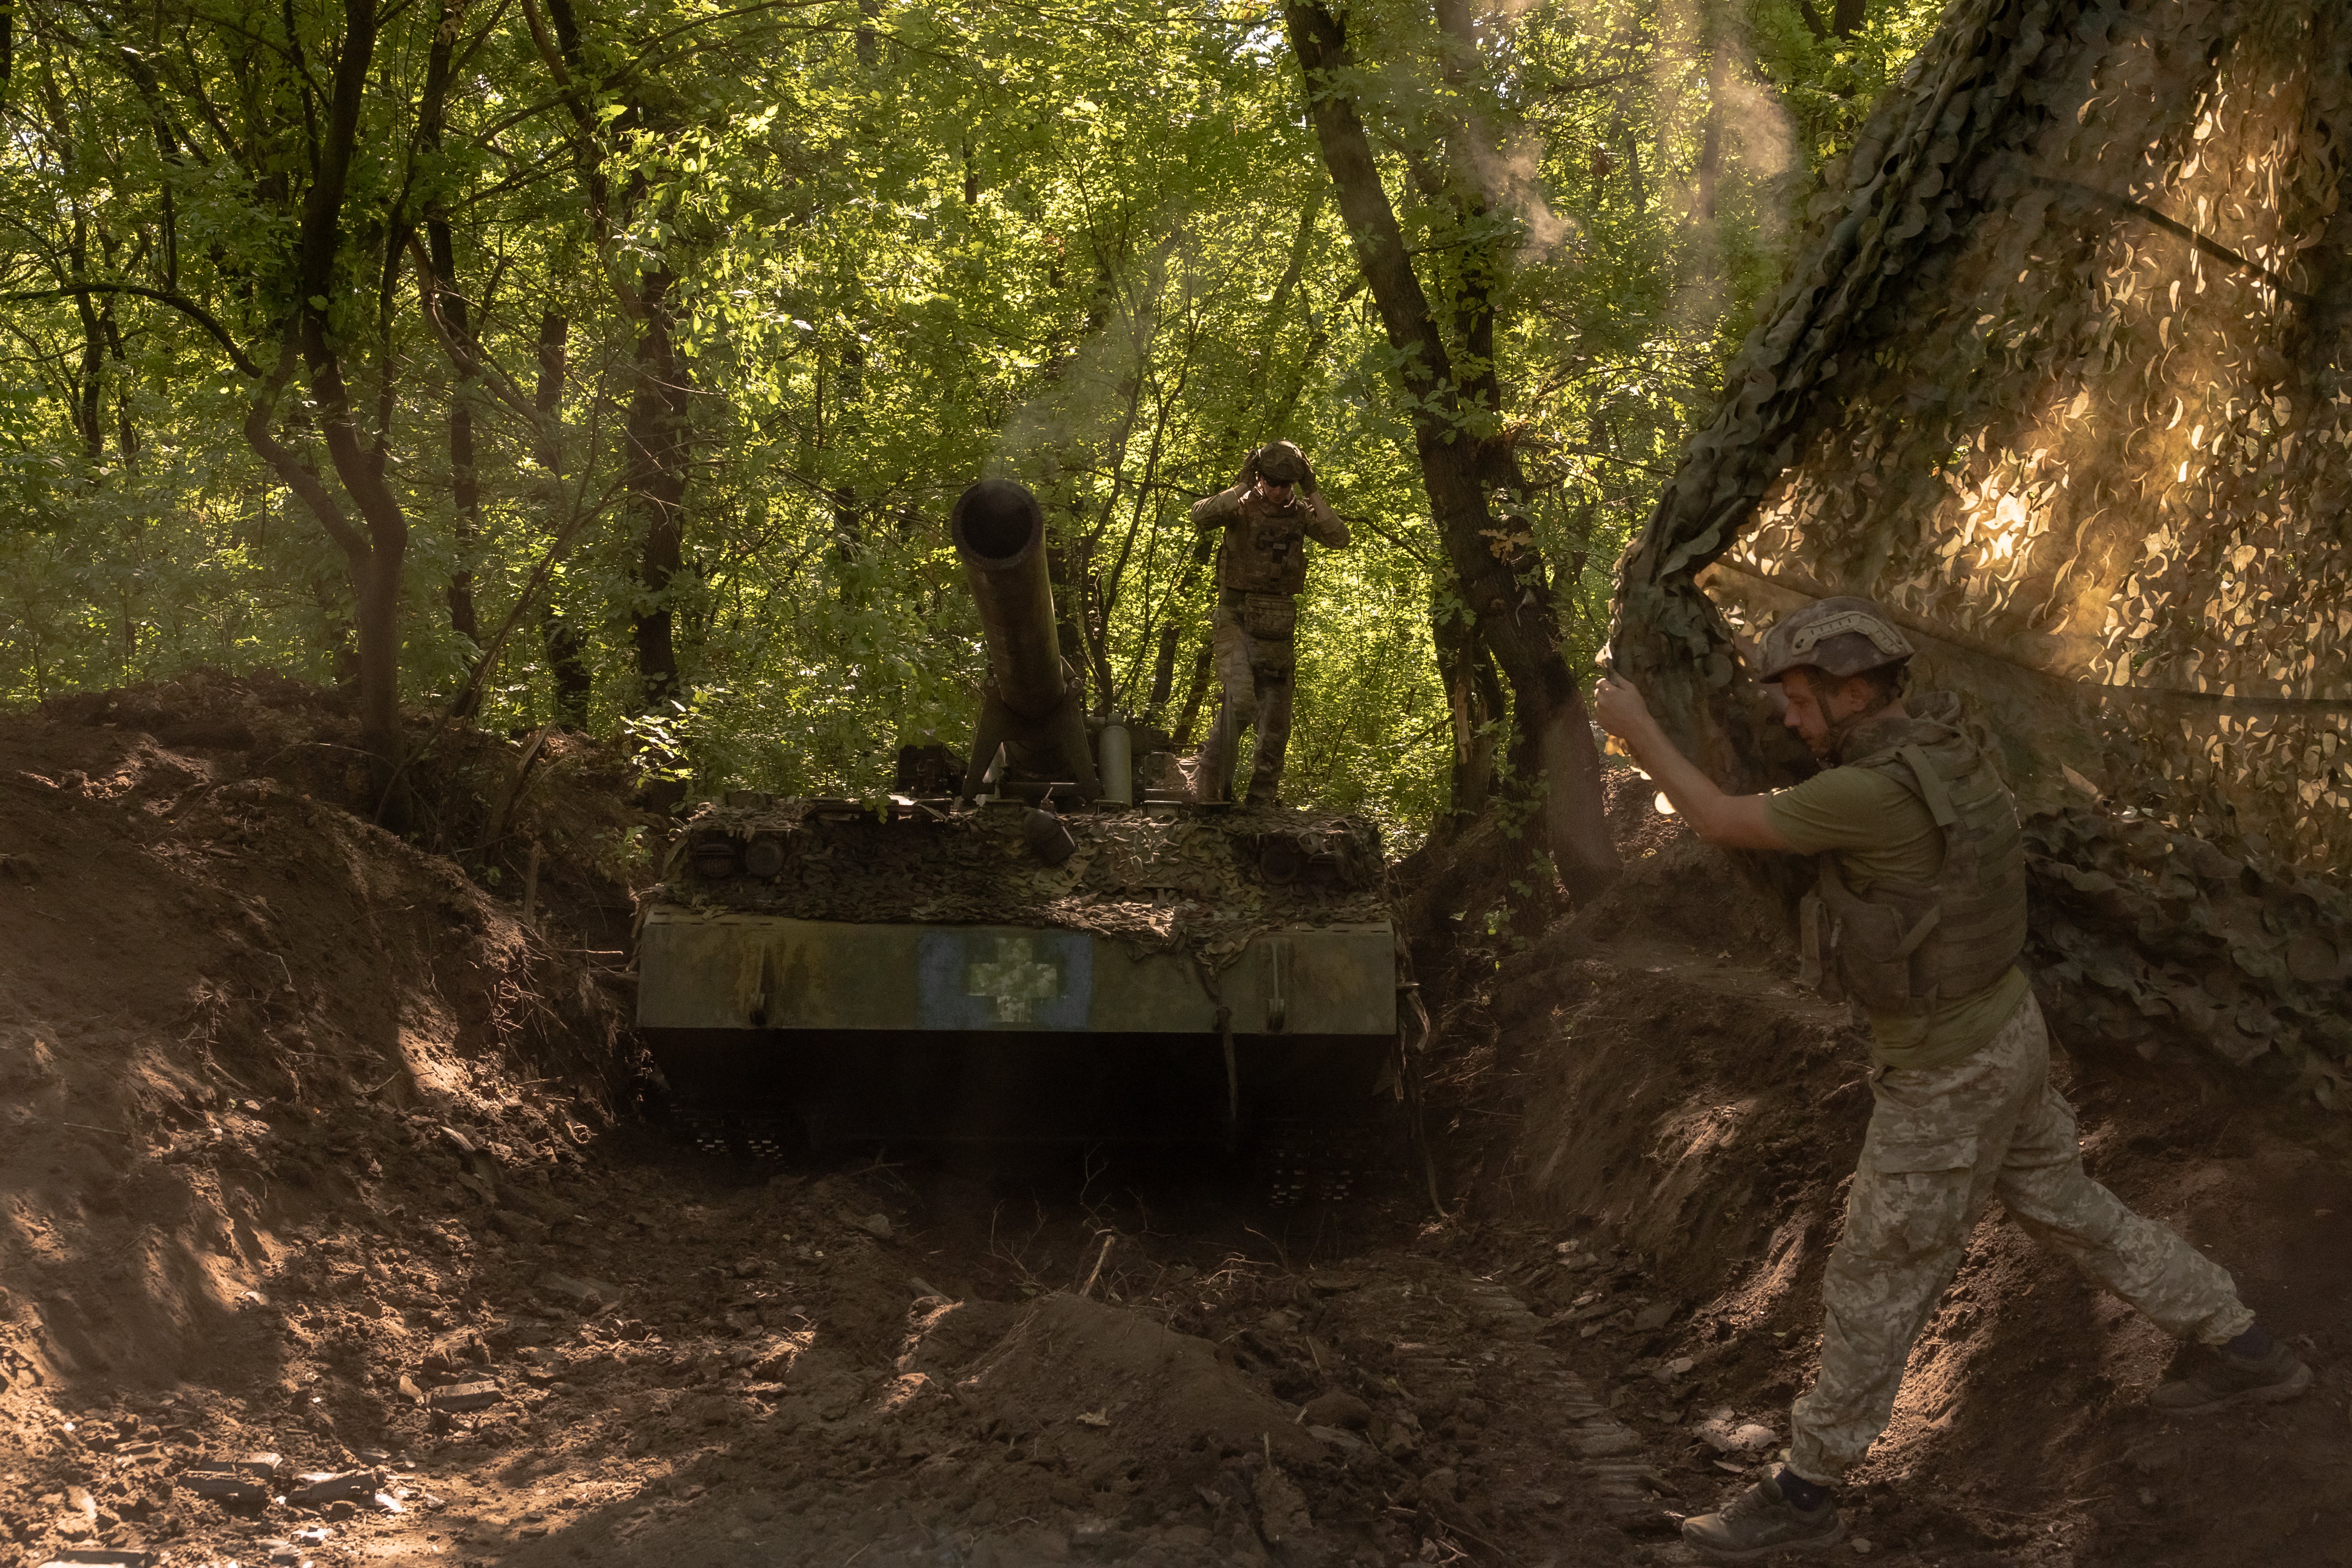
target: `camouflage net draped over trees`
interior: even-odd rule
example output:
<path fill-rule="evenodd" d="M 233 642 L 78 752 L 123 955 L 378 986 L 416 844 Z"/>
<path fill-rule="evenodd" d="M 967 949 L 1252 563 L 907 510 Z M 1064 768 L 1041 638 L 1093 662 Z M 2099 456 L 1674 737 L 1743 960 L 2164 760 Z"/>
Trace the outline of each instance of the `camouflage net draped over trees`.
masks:
<path fill-rule="evenodd" d="M 1734 627 L 1833 592 L 1875 596 L 1915 633 L 1921 679 L 1969 692 L 2032 819 L 2037 979 L 2074 1038 L 2196 1045 L 2234 1063 L 2284 1061 L 2328 1104 L 2343 1101 L 2352 903 L 2330 876 L 2352 845 L 2352 564 L 2344 549 L 2352 487 L 2352 19 L 2329 0 L 2147 0 L 2133 5 L 1962 0 L 1816 196 L 1794 277 L 1727 374 L 1726 396 L 1622 566 L 1612 656 L 1720 773 L 1752 787 L 1778 781 L 1792 763 L 1739 668 Z"/>

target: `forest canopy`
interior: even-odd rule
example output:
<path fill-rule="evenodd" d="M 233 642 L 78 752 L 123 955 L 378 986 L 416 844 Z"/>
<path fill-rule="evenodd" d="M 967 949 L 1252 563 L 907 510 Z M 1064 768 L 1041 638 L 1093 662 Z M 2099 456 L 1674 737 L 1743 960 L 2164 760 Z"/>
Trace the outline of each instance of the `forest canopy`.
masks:
<path fill-rule="evenodd" d="M 346 683 L 382 733 L 398 704 L 508 730 L 559 722 L 620 738 L 694 787 L 871 795 L 902 743 L 969 735 L 982 659 L 943 522 L 954 495 L 983 474 L 1020 478 L 1047 503 L 1063 636 L 1098 712 L 1121 711 L 1196 743 L 1215 700 L 1204 649 L 1211 586 L 1185 513 L 1264 438 L 1297 440 L 1356 542 L 1318 556 L 1302 605 L 1300 700 L 1286 795 L 1369 814 L 1409 844 L 1511 768 L 1508 690 L 1472 626 L 1414 456 L 1414 369 L 1383 329 L 1324 162 L 1286 14 L 1255 5 L 1097 0 L 1080 7 L 809 0 L 727 5 L 668 0 L 17 0 L 1 12 L 0 276 L 7 395 L 0 413 L 0 700 L 19 703 L 208 666 Z M 1587 672 L 1607 627 L 1610 574 L 1784 264 L 1795 206 L 1935 22 L 1916 1 L 1409 5 L 1321 7 L 1349 51 L 1318 89 L 1351 101 L 1461 386 L 1460 433 L 1517 465 L 1492 548 L 1553 610 L 1566 668 Z"/>

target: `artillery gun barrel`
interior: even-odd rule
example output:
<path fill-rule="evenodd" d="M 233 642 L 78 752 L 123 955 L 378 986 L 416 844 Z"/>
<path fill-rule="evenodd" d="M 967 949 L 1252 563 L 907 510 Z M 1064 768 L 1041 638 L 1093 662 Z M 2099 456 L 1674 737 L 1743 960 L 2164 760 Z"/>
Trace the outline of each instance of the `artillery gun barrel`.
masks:
<path fill-rule="evenodd" d="M 1015 481 L 992 479 L 972 485 L 958 499 L 950 517 L 951 534 L 980 615 L 989 663 L 999 696 L 1008 708 L 1026 718 L 1042 719 L 1055 712 L 1065 701 L 1067 685 L 1055 628 L 1042 510 L 1030 490 Z"/>
<path fill-rule="evenodd" d="M 1030 765 L 1059 765 L 1048 777 L 1072 780 L 1077 799 L 1093 801 L 1101 791 L 1080 702 L 1080 689 L 1065 666 L 1056 636 L 1043 511 L 1031 491 L 1014 480 L 991 479 L 973 484 L 960 496 L 950 514 L 950 532 L 982 620 L 990 673 L 962 795 L 975 797 L 999 746 L 1009 746 Z"/>

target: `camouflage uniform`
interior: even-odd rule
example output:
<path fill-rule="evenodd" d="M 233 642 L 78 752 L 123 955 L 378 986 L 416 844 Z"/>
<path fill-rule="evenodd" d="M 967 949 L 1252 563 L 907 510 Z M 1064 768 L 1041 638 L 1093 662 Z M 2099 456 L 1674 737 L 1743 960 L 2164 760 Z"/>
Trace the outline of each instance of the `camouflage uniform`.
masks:
<path fill-rule="evenodd" d="M 1988 1200 L 1996 1194 L 2017 1226 L 2176 1336 L 2222 1344 L 2253 1323 L 2228 1273 L 2168 1227 L 2134 1213 L 2083 1170 L 2073 1109 L 2047 1081 L 2048 1038 L 2039 1006 L 2030 994 L 1989 1044 L 1959 1063 L 1928 1069 L 1878 1068 L 1871 1077 L 1875 1106 L 1849 1197 L 1845 1230 L 1828 1264 L 1821 1370 L 1814 1387 L 1794 1404 L 1789 1468 L 1804 1479 L 1829 1484 L 1862 1458 L 1889 1419 L 1911 1347 L 1957 1272 L 1970 1234 Z"/>
<path fill-rule="evenodd" d="M 1290 730 L 1295 668 L 1296 596 L 1305 585 L 1307 539 L 1331 548 L 1348 544 L 1349 532 L 1317 490 L 1296 449 L 1284 444 L 1301 473 L 1291 501 L 1278 507 L 1254 489 L 1260 449 L 1235 487 L 1198 502 L 1192 510 L 1195 527 L 1223 530 L 1218 553 L 1219 602 L 1213 619 L 1212 651 L 1222 690 L 1220 708 L 1201 750 L 1196 774 L 1202 800 L 1227 798 L 1244 728 L 1255 728 L 1258 743 L 1246 798 L 1269 803 L 1276 797 Z"/>
<path fill-rule="evenodd" d="M 2083 1171 L 2074 1110 L 2048 1082 L 2049 1040 L 2039 1005 L 2012 970 L 2027 932 L 2023 853 L 2013 802 L 1997 770 L 1961 730 L 1958 704 L 1946 693 L 1918 696 L 1900 717 L 1863 716 L 1832 744 L 1841 764 L 1895 781 L 1941 833 L 1941 868 L 1925 881 L 1881 876 L 1857 892 L 1843 863 L 1869 837 L 1821 855 L 1821 885 L 1801 913 L 1806 978 L 1833 999 L 1843 994 L 1868 1008 L 1880 1060 L 1870 1077 L 1876 1104 L 1850 1193 L 1845 1227 L 1827 1266 L 1822 1366 L 1814 1387 L 1794 1405 L 1789 1469 L 1801 1479 L 1827 1485 L 1861 1458 L 1889 1420 L 1911 1347 L 1950 1283 L 1986 1203 L 1997 1194 L 2017 1226 L 2175 1335 L 2221 1345 L 2253 1324 L 2228 1273 L 2164 1226 L 2135 1214 Z M 1908 659 L 1911 646 L 1870 600 L 1835 596 L 1782 618 L 1767 637 L 1761 678 L 1771 681 L 1801 666 L 1837 679 Z M 2023 996 L 1980 1046 L 1948 1053 L 1988 1021 L 1969 1005 L 2010 986 Z M 1887 1050 L 1886 1032 L 1911 1016 L 1927 1019 L 1928 1034 L 1898 1052 Z M 1776 812 L 1772 820 L 1793 847 L 1815 835 Z M 1957 1038 L 1928 1047 L 1938 1023 Z"/>
<path fill-rule="evenodd" d="M 1293 642 L 1289 637 L 1254 636 L 1242 618 L 1241 607 L 1220 605 L 1213 615 L 1213 659 L 1223 698 L 1200 753 L 1199 777 L 1203 799 L 1222 799 L 1229 795 L 1243 729 L 1255 729 L 1257 744 L 1247 797 L 1271 799 L 1277 792 L 1291 721 L 1295 668 Z"/>

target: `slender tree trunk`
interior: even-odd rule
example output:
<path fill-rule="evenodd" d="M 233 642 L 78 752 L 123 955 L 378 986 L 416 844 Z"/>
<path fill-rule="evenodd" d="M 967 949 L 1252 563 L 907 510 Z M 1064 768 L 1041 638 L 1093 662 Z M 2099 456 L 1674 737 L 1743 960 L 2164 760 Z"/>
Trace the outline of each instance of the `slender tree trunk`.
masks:
<path fill-rule="evenodd" d="M 564 491 L 561 475 L 561 413 L 568 361 L 569 318 L 551 308 L 542 314 L 536 347 L 538 372 L 532 405 L 538 416 L 533 458 L 540 477 L 537 485 L 544 531 L 552 538 L 561 535 L 566 527 Z M 575 730 L 586 729 L 593 687 L 586 638 L 563 607 L 559 582 L 551 581 L 541 610 L 541 632 L 552 689 L 552 703 L 556 722 Z"/>
<path fill-rule="evenodd" d="M 1505 694 L 1491 657 L 1477 638 L 1475 621 L 1448 601 L 1433 605 L 1432 625 L 1438 662 L 1449 705 L 1455 755 L 1450 779 L 1451 829 L 1457 830 L 1486 809 L 1495 785 L 1498 748 L 1493 725 L 1505 717 Z"/>
<path fill-rule="evenodd" d="M 83 335 L 83 347 L 71 417 L 88 457 L 93 463 L 103 456 L 103 432 L 100 412 L 102 399 L 104 342 L 96 304 L 88 293 L 74 296 Z M 87 217 L 76 213 L 68 251 L 74 281 L 88 280 Z"/>
<path fill-rule="evenodd" d="M 1516 530 L 1499 527 L 1488 502 L 1487 469 L 1516 467 L 1506 450 L 1464 437 L 1471 409 L 1412 262 L 1352 99 L 1338 82 L 1353 62 L 1339 22 L 1322 4 L 1294 0 L 1286 6 L 1289 35 L 1302 69 L 1314 123 L 1342 213 L 1391 344 L 1402 355 L 1401 375 L 1412 405 L 1415 443 L 1435 522 L 1482 637 L 1511 685 L 1520 753 L 1539 771 L 1544 787 L 1539 820 L 1556 868 L 1572 897 L 1588 898 L 1614 877 L 1619 864 L 1603 819 L 1598 758 L 1576 681 L 1561 656 L 1547 584 L 1529 542 L 1512 546 Z M 1479 374 L 1493 374 L 1490 347 Z M 1470 316 L 1492 313 L 1478 300 Z"/>
<path fill-rule="evenodd" d="M 635 707 L 641 712 L 678 697 L 683 689 L 676 647 L 672 588 L 684 560 L 685 498 L 688 481 L 690 373 L 677 349 L 671 296 L 677 276 L 667 261 L 628 280 L 612 244 L 615 230 L 609 184 L 602 165 L 604 128 L 584 94 L 566 93 L 577 132 L 576 153 L 593 228 L 622 310 L 637 325 L 638 336 L 626 429 L 623 482 L 643 537 L 638 552 L 638 603 L 631 611 L 638 686 Z M 583 36 L 572 0 L 548 0 L 548 15 L 555 37 L 548 38 L 532 23 L 534 40 L 558 85 L 566 88 L 587 74 Z M 631 101 L 617 124 L 625 127 L 642 121 L 641 105 Z M 642 195 L 633 188 L 623 204 L 632 207 Z M 656 795 L 675 796 L 678 790 L 665 785 Z"/>
<path fill-rule="evenodd" d="M 1180 753 L 1192 750 L 1198 720 L 1210 682 L 1213 661 L 1213 646 L 1205 637 L 1197 650 L 1179 721 L 1172 733 L 1171 747 Z"/>
<path fill-rule="evenodd" d="M 644 305 L 635 369 L 635 383 L 627 421 L 625 483 L 644 534 L 640 551 L 639 581 L 640 601 L 632 616 L 642 710 L 649 710 L 677 697 L 682 689 L 675 644 L 672 584 L 683 563 L 690 375 L 677 350 L 669 298 L 676 278 L 667 266 L 645 276 L 639 290 Z"/>
<path fill-rule="evenodd" d="M 1155 649 L 1152 676 L 1144 714 L 1147 722 L 1156 724 L 1162 721 L 1171 693 L 1175 663 L 1181 635 L 1180 627 L 1171 618 L 1160 627 Z"/>
<path fill-rule="evenodd" d="M 454 517 L 455 563 L 445 590 L 452 628 L 478 648 L 480 641 L 472 561 L 480 535 L 480 509 L 476 458 L 471 373 L 461 367 L 455 370 L 446 423 Z M 438 195 L 428 196 L 425 207 L 426 247 L 438 312 L 457 342 L 470 346 L 470 311 L 457 284 L 453 231 Z M 446 98 L 461 12 L 455 0 L 443 0 L 429 53 L 420 115 L 419 141 L 427 155 L 439 154 L 445 140 Z M 482 679 L 470 679 L 453 718 L 471 718 L 478 709 Z"/>

